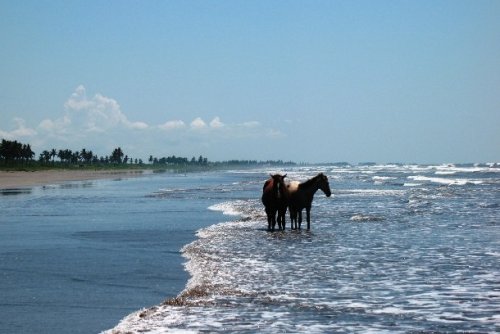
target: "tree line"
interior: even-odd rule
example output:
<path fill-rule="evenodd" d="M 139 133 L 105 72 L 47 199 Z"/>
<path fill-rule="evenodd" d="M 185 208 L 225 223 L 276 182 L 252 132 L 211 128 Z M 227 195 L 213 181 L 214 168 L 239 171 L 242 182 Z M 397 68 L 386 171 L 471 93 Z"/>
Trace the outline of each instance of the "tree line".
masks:
<path fill-rule="evenodd" d="M 179 165 L 209 165 L 208 158 L 207 158 L 200 155 L 197 160 L 195 157 L 192 157 L 190 161 L 188 158 L 182 157 L 177 157 L 174 155 L 167 157 L 158 158 L 151 155 L 150 154 L 149 161 L 150 163 L 155 165 L 160 164 L 160 165 L 164 164 Z"/>
<path fill-rule="evenodd" d="M 135 164 L 141 164 L 143 163 L 142 159 L 133 159 L 124 154 L 120 147 L 118 147 L 108 156 L 103 156 L 99 157 L 90 150 L 84 148 L 80 151 L 74 151 L 67 149 L 59 150 L 53 149 L 49 151 L 45 150 L 40 154 L 38 161 L 45 164 L 55 163 L 55 158 L 58 157 L 60 163 L 69 164 L 84 164 L 88 165 L 97 164 Z"/>
<path fill-rule="evenodd" d="M 23 162 L 32 160 L 35 155 L 31 148 L 30 144 L 23 144 L 19 142 L 15 141 L 8 141 L 3 139 L 0 145 L 0 159 L 7 161 L 19 161 Z"/>
<path fill-rule="evenodd" d="M 98 157 L 93 151 L 85 148 L 73 151 L 69 149 L 55 149 L 45 150 L 40 153 L 37 160 L 34 159 L 36 155 L 31 148 L 30 144 L 26 144 L 16 141 L 11 141 L 2 139 L 0 146 L 0 165 L 11 167 L 28 165 L 53 166 L 120 166 L 131 165 L 144 166 L 145 164 L 143 160 L 139 158 L 133 158 L 123 152 L 120 147 L 115 148 L 110 155 Z M 160 158 L 150 155 L 148 161 L 151 166 L 159 167 L 166 166 L 222 166 L 239 166 L 243 167 L 255 165 L 295 165 L 295 163 L 290 161 L 274 160 L 261 161 L 253 160 L 231 160 L 219 162 L 210 162 L 207 157 L 200 156 L 189 159 L 185 157 L 179 157 L 174 155 Z"/>
<path fill-rule="evenodd" d="M 43 165 L 126 165 L 128 164 L 143 165 L 144 161 L 139 158 L 134 158 L 124 153 L 120 147 L 115 148 L 110 155 L 98 157 L 93 151 L 85 148 L 73 151 L 69 149 L 58 149 L 44 150 L 39 155 L 38 160 L 35 160 L 35 152 L 33 152 L 30 145 L 21 143 L 17 141 L 11 141 L 3 139 L 0 145 L 0 163 L 7 165 L 32 164 L 37 163 Z M 201 156 L 197 158 L 193 157 L 190 159 L 183 157 L 177 157 L 174 155 L 167 157 L 158 158 L 151 155 L 149 159 L 150 164 L 155 165 L 209 165 L 208 158 Z"/>

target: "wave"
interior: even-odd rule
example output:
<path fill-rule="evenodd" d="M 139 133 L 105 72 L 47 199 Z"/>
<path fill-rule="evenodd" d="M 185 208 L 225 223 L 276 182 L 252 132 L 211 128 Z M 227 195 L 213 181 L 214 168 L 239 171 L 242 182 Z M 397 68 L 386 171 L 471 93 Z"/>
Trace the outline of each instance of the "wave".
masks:
<path fill-rule="evenodd" d="M 269 235 L 265 230 L 260 229 L 261 221 L 245 219 L 220 223 L 201 229 L 197 233 L 198 239 L 182 248 L 182 255 L 188 260 L 185 266 L 191 277 L 187 283 L 185 289 L 176 297 L 165 301 L 160 305 L 138 311 L 125 317 L 114 329 L 104 332 L 109 334 L 151 332 L 149 333 L 199 333 L 201 327 L 210 332 L 217 331 L 224 331 L 223 327 L 235 322 L 240 330 L 245 328 L 245 324 L 238 320 L 241 312 L 249 312 L 245 303 L 251 304 L 257 300 L 268 300 L 266 295 L 254 290 L 252 284 L 260 279 L 264 282 L 279 274 L 272 263 L 261 257 L 251 253 L 255 234 Z M 241 215 L 247 215 L 246 210 L 239 211 L 244 201 L 235 201 L 213 205 L 209 209 Z M 242 248 L 236 247 L 239 240 Z M 251 328 L 255 328 L 255 324 L 251 323 Z"/>
<path fill-rule="evenodd" d="M 471 164 L 471 165 L 464 166 L 452 164 L 442 165 L 432 167 L 437 171 L 434 173 L 444 175 L 448 173 L 476 173 L 495 172 L 499 172 L 500 170 L 494 167 L 494 164 L 490 165 Z"/>
<path fill-rule="evenodd" d="M 396 177 L 382 176 L 374 176 L 371 178 L 375 181 L 385 181 L 397 179 Z"/>
<path fill-rule="evenodd" d="M 457 171 L 447 171 L 443 170 L 441 171 L 439 170 L 434 173 L 436 175 L 453 175 L 457 174 Z"/>
<path fill-rule="evenodd" d="M 410 182 L 406 182 L 402 185 L 405 187 L 418 187 L 422 185 L 421 183 L 414 183 Z"/>
<path fill-rule="evenodd" d="M 222 202 L 224 203 L 215 204 L 211 206 L 208 207 L 209 210 L 216 211 L 221 211 L 224 215 L 237 216 L 241 215 L 242 211 L 237 209 L 234 204 L 235 203 L 229 202 Z"/>
<path fill-rule="evenodd" d="M 228 201 L 212 205 L 208 207 L 209 210 L 222 212 L 224 215 L 235 216 L 240 216 L 242 220 L 246 221 L 252 218 L 259 219 L 265 218 L 264 210 L 259 210 L 260 206 L 260 200 L 254 199 L 252 200 L 238 200 Z"/>
<path fill-rule="evenodd" d="M 481 203 L 480 202 L 479 207 L 488 209 L 492 208 L 496 208 L 495 209 L 500 207 L 500 204 L 498 203 Z"/>
<path fill-rule="evenodd" d="M 453 178 L 449 178 L 431 177 L 420 175 L 416 175 L 412 176 L 408 176 L 407 178 L 414 181 L 419 181 L 429 183 L 434 183 L 451 186 L 477 185 L 483 184 L 485 180 L 473 179 Z"/>
<path fill-rule="evenodd" d="M 434 173 L 437 175 L 452 175 L 458 173 L 496 173 L 500 172 L 499 163 L 475 164 L 450 164 L 432 165 L 410 164 L 385 164 L 363 165 L 330 166 L 329 169 L 331 173 L 343 173 L 352 174 L 356 173 L 367 174 L 372 174 L 380 172 L 401 173 Z"/>
<path fill-rule="evenodd" d="M 335 191 L 335 195 L 340 196 L 354 196 L 358 197 L 371 196 L 397 196 L 405 194 L 405 190 L 395 189 L 353 189 L 347 190 L 341 189 L 343 190 L 339 190 Z"/>
<path fill-rule="evenodd" d="M 376 222 L 385 220 L 385 218 L 373 215 L 357 214 L 348 219 L 351 221 L 358 222 Z"/>

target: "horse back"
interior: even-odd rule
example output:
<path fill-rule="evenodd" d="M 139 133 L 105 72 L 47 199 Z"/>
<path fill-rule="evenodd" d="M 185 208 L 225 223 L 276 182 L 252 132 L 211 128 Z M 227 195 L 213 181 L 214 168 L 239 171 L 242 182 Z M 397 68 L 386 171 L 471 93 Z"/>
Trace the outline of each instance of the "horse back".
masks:
<path fill-rule="evenodd" d="M 305 197 L 304 191 L 300 189 L 299 185 L 301 184 L 300 182 L 296 181 L 292 181 L 287 185 L 289 195 L 289 199 L 288 204 L 292 207 L 297 210 L 299 210 L 307 206 L 307 200 Z"/>
<path fill-rule="evenodd" d="M 299 188 L 299 186 L 300 182 L 296 181 L 291 181 L 287 186 L 288 192 L 291 194 L 296 192 Z"/>

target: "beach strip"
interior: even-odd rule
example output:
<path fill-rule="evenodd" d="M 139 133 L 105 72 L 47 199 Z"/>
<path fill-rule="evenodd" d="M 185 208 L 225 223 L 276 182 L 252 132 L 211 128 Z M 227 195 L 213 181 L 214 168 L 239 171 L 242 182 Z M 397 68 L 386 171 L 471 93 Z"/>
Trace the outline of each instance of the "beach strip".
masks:
<path fill-rule="evenodd" d="M 135 177 L 143 175 L 150 171 L 138 170 L 44 170 L 42 171 L 0 171 L 0 189 L 14 189 L 51 184 L 57 184 L 72 181 L 80 181 L 100 179 L 108 179 L 126 177 Z"/>

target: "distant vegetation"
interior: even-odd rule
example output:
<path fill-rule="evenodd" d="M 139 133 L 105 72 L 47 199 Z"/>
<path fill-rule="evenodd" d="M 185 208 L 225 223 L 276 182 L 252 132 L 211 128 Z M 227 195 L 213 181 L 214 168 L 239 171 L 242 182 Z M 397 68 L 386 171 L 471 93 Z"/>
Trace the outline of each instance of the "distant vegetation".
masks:
<path fill-rule="evenodd" d="M 17 170 L 30 169 L 77 168 L 98 169 L 133 168 L 140 169 L 145 168 L 160 169 L 198 169 L 221 168 L 228 166 L 249 167 L 259 165 L 295 165 L 295 163 L 278 160 L 259 161 L 255 160 L 231 160 L 219 162 L 210 162 L 207 157 L 200 156 L 189 159 L 185 157 L 178 157 L 174 155 L 160 158 L 150 155 L 148 161 L 146 162 L 139 158 L 135 158 L 125 154 L 120 147 L 115 148 L 109 156 L 98 156 L 91 150 L 84 148 L 79 151 L 73 151 L 69 149 L 52 149 L 42 151 L 36 160 L 36 154 L 32 150 L 30 144 L 26 144 L 15 141 L 11 141 L 3 139 L 0 145 L 0 169 L 7 170 Z"/>

